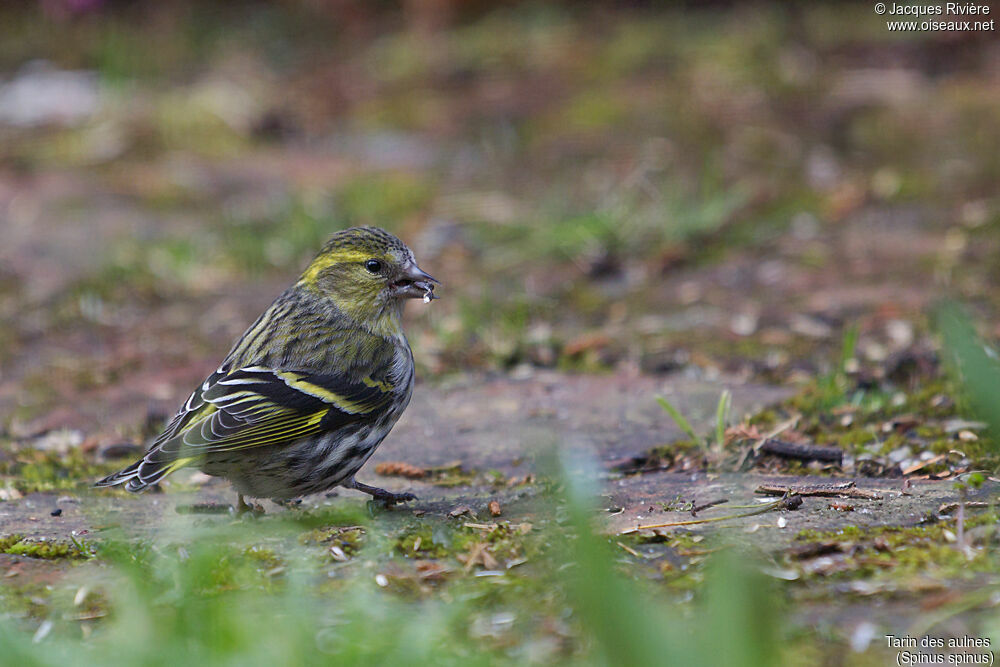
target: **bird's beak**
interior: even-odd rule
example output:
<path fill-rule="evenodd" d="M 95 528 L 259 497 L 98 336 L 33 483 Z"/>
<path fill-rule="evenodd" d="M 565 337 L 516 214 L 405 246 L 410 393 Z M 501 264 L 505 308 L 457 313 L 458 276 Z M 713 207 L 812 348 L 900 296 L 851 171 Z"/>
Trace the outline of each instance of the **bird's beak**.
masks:
<path fill-rule="evenodd" d="M 403 298 L 422 298 L 427 302 L 438 297 L 434 293 L 434 286 L 440 284 L 440 282 L 422 270 L 415 263 L 411 262 L 404 266 L 402 275 L 392 285 L 396 294 Z"/>

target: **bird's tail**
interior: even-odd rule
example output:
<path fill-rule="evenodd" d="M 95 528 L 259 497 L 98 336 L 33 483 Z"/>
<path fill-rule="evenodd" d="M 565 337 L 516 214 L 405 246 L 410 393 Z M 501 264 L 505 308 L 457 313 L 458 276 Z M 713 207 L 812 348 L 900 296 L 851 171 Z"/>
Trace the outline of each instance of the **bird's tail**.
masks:
<path fill-rule="evenodd" d="M 107 487 L 125 484 L 125 489 L 130 492 L 139 492 L 156 483 L 165 476 L 180 468 L 184 467 L 193 461 L 195 457 L 184 457 L 171 460 L 152 460 L 148 456 L 119 471 L 100 480 L 95 483 L 95 487 Z"/>
<path fill-rule="evenodd" d="M 100 480 L 95 483 L 95 487 L 107 487 L 119 485 L 134 480 L 138 476 L 140 467 L 143 462 L 141 459 L 131 465 Z"/>

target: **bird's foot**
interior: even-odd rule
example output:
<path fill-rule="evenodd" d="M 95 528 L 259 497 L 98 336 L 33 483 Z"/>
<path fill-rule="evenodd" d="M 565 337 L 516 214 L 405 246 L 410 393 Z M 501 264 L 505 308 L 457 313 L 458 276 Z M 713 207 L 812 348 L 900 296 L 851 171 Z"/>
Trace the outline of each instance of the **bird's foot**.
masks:
<path fill-rule="evenodd" d="M 364 484 L 357 481 L 352 478 L 349 483 L 343 486 L 361 491 L 370 495 L 376 500 L 384 502 L 388 505 L 415 500 L 416 496 L 411 493 L 395 493 L 376 487 Z"/>
<path fill-rule="evenodd" d="M 235 512 L 238 516 L 242 516 L 247 513 L 251 513 L 255 516 L 263 515 L 265 512 L 262 506 L 258 503 L 251 505 L 246 502 L 242 494 L 238 494 L 238 500 Z"/>

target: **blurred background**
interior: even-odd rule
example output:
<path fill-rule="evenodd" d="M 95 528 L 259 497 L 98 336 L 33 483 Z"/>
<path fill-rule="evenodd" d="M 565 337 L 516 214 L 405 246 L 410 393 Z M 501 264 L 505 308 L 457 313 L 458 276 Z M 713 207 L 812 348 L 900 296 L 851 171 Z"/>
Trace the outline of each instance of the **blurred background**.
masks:
<path fill-rule="evenodd" d="M 925 308 L 945 288 L 963 296 L 994 323 L 1000 145 L 1000 45 L 994 32 L 891 33 L 866 3 L 493 2 L 486 0 L 191 2 L 87 0 L 7 0 L 0 11 L 0 409 L 14 435 L 62 427 L 127 430 L 151 407 L 164 412 L 211 368 L 241 331 L 294 277 L 331 232 L 350 225 L 378 224 L 400 235 L 445 286 L 433 307 L 410 306 L 411 338 L 424 380 L 480 370 L 527 377 L 540 368 L 746 377 L 784 384 L 821 371 L 848 323 L 860 326 L 859 353 L 868 360 L 919 363 Z"/>

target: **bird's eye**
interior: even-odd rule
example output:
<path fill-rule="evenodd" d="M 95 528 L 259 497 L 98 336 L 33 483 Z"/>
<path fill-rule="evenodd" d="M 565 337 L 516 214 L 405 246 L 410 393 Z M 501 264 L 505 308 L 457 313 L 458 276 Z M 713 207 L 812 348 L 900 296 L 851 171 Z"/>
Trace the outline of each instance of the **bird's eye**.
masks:
<path fill-rule="evenodd" d="M 375 259 L 371 259 L 366 261 L 364 266 L 370 273 L 375 274 L 379 273 L 382 268 L 382 263 Z"/>

